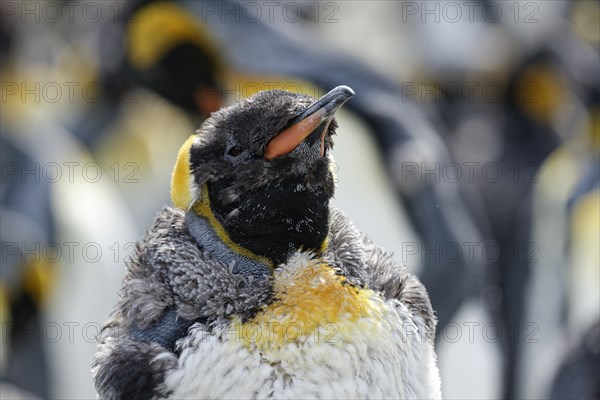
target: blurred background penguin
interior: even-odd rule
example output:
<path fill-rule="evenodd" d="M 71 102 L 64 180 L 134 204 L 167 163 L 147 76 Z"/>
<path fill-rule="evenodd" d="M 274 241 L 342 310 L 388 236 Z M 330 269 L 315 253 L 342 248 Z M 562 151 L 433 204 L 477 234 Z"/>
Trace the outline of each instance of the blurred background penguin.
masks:
<path fill-rule="evenodd" d="M 439 320 L 437 343 L 444 398 L 598 398 L 600 283 L 599 177 L 600 3 L 596 1 L 467 2 L 307 1 L 248 2 L 186 1 L 85 1 L 79 2 L 3 1 L 1 9 L 1 217 L 2 266 L 0 277 L 0 398 L 92 398 L 94 394 L 89 368 L 99 327 L 115 302 L 127 255 L 168 197 L 169 178 L 178 148 L 211 112 L 265 89 L 285 89 L 318 97 L 341 83 L 351 86 L 358 94 L 339 116 L 347 130 L 335 140 L 339 183 L 335 201 L 361 229 L 422 277 Z"/>

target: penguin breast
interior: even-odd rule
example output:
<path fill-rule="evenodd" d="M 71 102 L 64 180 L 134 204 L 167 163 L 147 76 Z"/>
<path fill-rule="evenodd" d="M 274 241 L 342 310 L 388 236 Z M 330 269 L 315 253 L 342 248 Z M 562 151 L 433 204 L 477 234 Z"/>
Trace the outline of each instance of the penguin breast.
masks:
<path fill-rule="evenodd" d="M 201 325 L 192 328 L 187 338 L 180 342 L 181 354 L 177 368 L 166 375 L 165 384 L 175 398 L 435 398 L 439 396 L 430 384 L 435 374 L 435 358 L 432 347 L 414 322 L 407 308 L 395 300 L 385 300 L 376 292 L 354 286 L 327 264 L 298 252 L 287 264 L 276 268 L 273 281 L 273 300 L 262 308 L 252 320 L 243 322 L 235 317 L 228 325 L 209 332 Z"/>

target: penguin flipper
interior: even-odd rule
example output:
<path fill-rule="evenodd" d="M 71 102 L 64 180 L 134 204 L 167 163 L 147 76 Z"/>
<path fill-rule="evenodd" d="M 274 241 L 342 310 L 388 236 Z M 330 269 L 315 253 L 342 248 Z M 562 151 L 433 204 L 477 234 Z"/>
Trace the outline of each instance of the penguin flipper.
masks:
<path fill-rule="evenodd" d="M 190 327 L 196 322 L 203 322 L 202 320 L 192 321 L 186 319 L 178 316 L 175 308 L 170 308 L 165 310 L 159 319 L 146 328 L 142 328 L 138 325 L 134 323 L 129 329 L 128 338 L 135 341 L 142 342 L 157 343 L 165 349 L 175 353 L 176 341 L 186 336 Z"/>
<path fill-rule="evenodd" d="M 381 291 L 386 299 L 396 299 L 408 307 L 412 314 L 420 317 L 425 324 L 427 337 L 432 340 L 434 339 L 437 320 L 434 314 L 430 299 L 426 289 L 416 276 L 408 272 L 405 267 L 395 262 L 390 254 L 385 252 L 382 248 L 371 243 L 369 239 L 365 239 L 365 250 L 367 257 L 367 266 L 373 281 L 374 288 Z"/>
<path fill-rule="evenodd" d="M 380 247 L 374 244 L 358 230 L 344 213 L 332 206 L 331 213 L 330 248 L 335 255 L 336 259 L 340 260 L 348 274 L 359 282 L 364 283 L 373 289 L 381 292 L 386 300 L 395 299 L 407 306 L 413 315 L 420 317 L 425 325 L 427 337 L 433 340 L 437 323 L 428 294 L 424 286 L 417 277 L 407 271 L 406 267 L 395 262 L 391 254 L 387 253 Z"/>

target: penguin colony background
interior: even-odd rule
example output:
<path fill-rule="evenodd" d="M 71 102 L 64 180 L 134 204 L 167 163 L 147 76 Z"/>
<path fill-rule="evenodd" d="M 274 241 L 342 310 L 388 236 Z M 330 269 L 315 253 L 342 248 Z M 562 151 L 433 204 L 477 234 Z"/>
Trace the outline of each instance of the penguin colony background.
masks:
<path fill-rule="evenodd" d="M 2 96 L 0 126 L 0 254 L 0 398 L 95 398 L 90 368 L 101 324 L 112 311 L 124 274 L 124 263 L 158 211 L 169 202 L 170 179 L 177 150 L 211 112 L 260 90 L 283 88 L 319 97 L 336 86 L 347 83 L 359 94 L 335 114 L 343 133 L 334 140 L 339 182 L 332 202 L 360 229 L 409 268 L 426 287 L 436 316 L 436 350 L 445 398 L 600 399 L 600 129 L 600 0 L 509 2 L 482 0 L 458 5 L 463 18 L 453 19 L 456 2 L 277 2 L 275 13 L 262 1 L 262 19 L 255 18 L 256 2 L 203 0 L 23 1 L 7 0 L 0 6 L 0 79 Z M 457 249 L 460 259 L 446 249 Z"/>
<path fill-rule="evenodd" d="M 421 283 L 380 248 L 361 235 L 344 214 L 328 204 L 334 193 L 331 152 L 337 127 L 334 113 L 355 94 L 348 86 L 338 86 L 317 101 L 308 96 L 281 91 L 264 91 L 213 114 L 182 146 L 172 175 L 171 196 L 174 207 L 164 206 L 129 262 L 120 300 L 102 331 L 101 342 L 92 367 L 96 390 L 102 399 L 142 398 L 441 398 L 440 381 L 434 350 L 435 319 L 426 290 Z"/>

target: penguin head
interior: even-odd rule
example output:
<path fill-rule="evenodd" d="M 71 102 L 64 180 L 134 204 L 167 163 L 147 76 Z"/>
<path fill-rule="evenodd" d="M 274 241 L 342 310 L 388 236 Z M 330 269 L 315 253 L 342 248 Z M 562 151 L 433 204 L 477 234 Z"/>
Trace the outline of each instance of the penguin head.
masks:
<path fill-rule="evenodd" d="M 276 90 L 261 92 L 236 104 L 213 113 L 193 136 L 186 141 L 180 150 L 172 178 L 171 195 L 175 207 L 204 216 L 233 243 L 260 257 L 267 258 L 275 265 L 286 260 L 297 249 L 318 250 L 323 247 L 328 231 L 328 203 L 334 192 L 334 181 L 330 166 L 331 160 L 332 136 L 338 127 L 333 114 L 355 93 L 347 86 L 338 86 L 318 100 L 305 95 Z"/>

